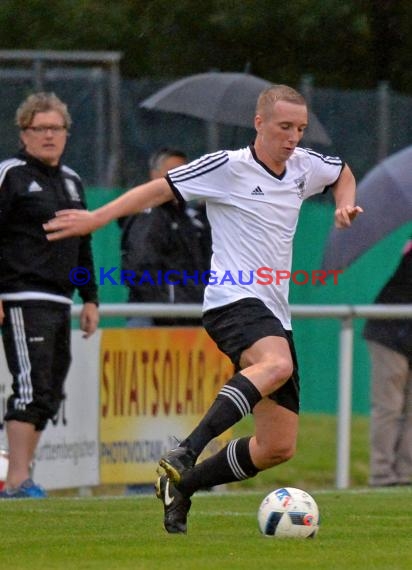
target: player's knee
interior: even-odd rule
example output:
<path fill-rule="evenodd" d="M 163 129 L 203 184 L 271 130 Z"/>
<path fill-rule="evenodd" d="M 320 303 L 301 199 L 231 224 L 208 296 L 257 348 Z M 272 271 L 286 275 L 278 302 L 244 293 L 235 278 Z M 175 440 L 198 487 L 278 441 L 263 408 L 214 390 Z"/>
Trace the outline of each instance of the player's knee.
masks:
<path fill-rule="evenodd" d="M 292 360 L 290 358 L 286 358 L 281 360 L 280 367 L 280 377 L 285 381 L 286 381 L 292 376 L 294 368 Z"/>
<path fill-rule="evenodd" d="M 288 380 L 293 374 L 293 363 L 290 358 L 277 358 L 272 361 L 268 362 L 268 376 L 274 388 L 278 387 Z"/>
<path fill-rule="evenodd" d="M 295 454 L 296 450 L 294 447 L 290 447 L 288 448 L 283 450 L 281 456 L 281 463 L 286 462 L 293 458 Z"/>
<path fill-rule="evenodd" d="M 270 467 L 289 461 L 295 454 L 296 450 L 296 446 L 292 444 L 284 444 L 286 445 L 276 446 L 276 448 L 272 449 L 268 455 L 268 462 Z"/>

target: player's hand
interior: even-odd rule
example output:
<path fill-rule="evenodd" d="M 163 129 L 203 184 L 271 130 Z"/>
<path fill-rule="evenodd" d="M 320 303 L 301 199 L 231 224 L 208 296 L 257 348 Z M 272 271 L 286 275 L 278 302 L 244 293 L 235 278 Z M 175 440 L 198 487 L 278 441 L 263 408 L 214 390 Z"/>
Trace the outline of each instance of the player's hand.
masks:
<path fill-rule="evenodd" d="M 86 210 L 80 210 L 75 209 L 71 210 L 63 210 L 56 212 L 55 218 L 51 219 L 46 223 L 42 225 L 47 234 L 46 238 L 50 241 L 54 241 L 70 237 L 87 235 L 93 232 L 98 226 L 93 213 Z"/>
<path fill-rule="evenodd" d="M 96 331 L 99 321 L 99 315 L 97 306 L 93 303 L 85 302 L 80 315 L 80 328 L 84 333 L 82 338 L 88 338 Z"/>
<path fill-rule="evenodd" d="M 4 313 L 2 301 L 0 299 L 0 327 L 3 323 L 5 315 Z"/>
<path fill-rule="evenodd" d="M 339 229 L 347 228 L 351 226 L 352 221 L 361 213 L 363 213 L 363 209 L 358 206 L 346 206 L 342 208 L 337 208 L 335 211 L 335 227 Z"/>

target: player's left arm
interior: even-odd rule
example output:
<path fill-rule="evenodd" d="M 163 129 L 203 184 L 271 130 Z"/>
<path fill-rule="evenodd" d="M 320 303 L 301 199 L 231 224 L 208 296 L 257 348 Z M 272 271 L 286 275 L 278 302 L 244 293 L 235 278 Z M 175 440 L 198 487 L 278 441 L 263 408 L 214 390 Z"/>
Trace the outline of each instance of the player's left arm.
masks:
<path fill-rule="evenodd" d="M 335 215 L 335 226 L 340 229 L 349 227 L 351 223 L 363 210 L 361 207 L 355 205 L 356 195 L 356 183 L 355 178 L 348 165 L 345 164 L 338 179 L 332 187 L 332 190 L 336 206 Z"/>

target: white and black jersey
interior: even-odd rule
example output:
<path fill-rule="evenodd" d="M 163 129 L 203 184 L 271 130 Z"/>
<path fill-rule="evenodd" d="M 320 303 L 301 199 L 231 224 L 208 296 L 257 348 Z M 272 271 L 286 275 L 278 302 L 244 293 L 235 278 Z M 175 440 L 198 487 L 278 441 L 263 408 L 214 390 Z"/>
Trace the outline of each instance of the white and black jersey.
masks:
<path fill-rule="evenodd" d="M 291 329 L 290 312 L 288 305 L 289 279 L 276 279 L 279 271 L 291 271 L 292 257 L 292 245 L 302 201 L 315 194 L 323 192 L 326 187 L 335 183 L 344 167 L 340 157 L 329 157 L 307 149 L 297 148 L 287 162 L 283 174 L 278 176 L 257 158 L 253 145 L 236 151 L 221 151 L 206 155 L 188 164 L 172 170 L 168 173 L 167 180 L 177 197 L 186 201 L 201 200 L 206 201 L 208 217 L 211 225 L 213 250 L 210 282 L 206 288 L 203 307 L 205 311 L 249 297 L 255 297 L 261 300 L 281 322 L 285 329 Z"/>

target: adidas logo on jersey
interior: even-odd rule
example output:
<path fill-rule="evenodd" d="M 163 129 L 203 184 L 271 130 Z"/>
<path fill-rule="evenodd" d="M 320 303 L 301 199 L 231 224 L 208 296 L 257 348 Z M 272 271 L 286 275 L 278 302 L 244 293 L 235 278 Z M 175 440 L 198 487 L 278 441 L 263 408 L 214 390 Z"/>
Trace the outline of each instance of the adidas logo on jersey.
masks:
<path fill-rule="evenodd" d="M 251 195 L 258 195 L 263 196 L 264 194 L 264 193 L 260 187 L 261 186 L 257 186 L 251 193 Z"/>
<path fill-rule="evenodd" d="M 43 190 L 43 189 L 36 181 L 32 181 L 28 188 L 28 192 L 38 192 Z"/>

